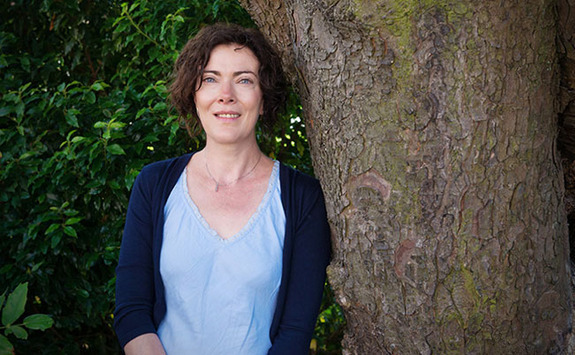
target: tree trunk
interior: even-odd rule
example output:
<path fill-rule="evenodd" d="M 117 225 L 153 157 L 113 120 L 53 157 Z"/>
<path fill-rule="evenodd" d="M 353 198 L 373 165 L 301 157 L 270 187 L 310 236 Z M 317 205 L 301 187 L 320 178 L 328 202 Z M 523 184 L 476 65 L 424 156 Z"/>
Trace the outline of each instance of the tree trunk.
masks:
<path fill-rule="evenodd" d="M 558 95 L 555 2 L 550 0 L 470 1 L 426 1 L 298 0 L 280 1 L 246 0 L 242 2 L 263 30 L 282 50 L 286 65 L 301 94 L 315 170 L 323 185 L 333 232 L 334 256 L 328 277 L 349 324 L 343 343 L 346 354 L 507 353 L 564 353 L 570 332 L 571 304 L 568 261 L 568 245 L 561 164 L 556 150 Z"/>

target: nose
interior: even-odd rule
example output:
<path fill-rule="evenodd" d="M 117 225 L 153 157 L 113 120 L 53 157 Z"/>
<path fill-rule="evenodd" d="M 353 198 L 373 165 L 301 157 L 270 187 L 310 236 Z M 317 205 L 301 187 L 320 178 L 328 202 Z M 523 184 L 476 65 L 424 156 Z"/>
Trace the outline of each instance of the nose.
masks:
<path fill-rule="evenodd" d="M 218 101 L 221 103 L 231 103 L 235 102 L 235 96 L 232 84 L 226 81 L 221 84 Z"/>

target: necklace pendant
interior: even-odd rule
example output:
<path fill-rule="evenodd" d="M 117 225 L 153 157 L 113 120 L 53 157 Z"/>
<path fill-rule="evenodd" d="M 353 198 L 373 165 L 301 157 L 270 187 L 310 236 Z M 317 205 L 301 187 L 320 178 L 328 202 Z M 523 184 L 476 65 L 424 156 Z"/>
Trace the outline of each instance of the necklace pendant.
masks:
<path fill-rule="evenodd" d="M 258 165 L 260 161 L 263 154 L 260 153 L 255 165 L 245 174 L 228 183 L 224 184 L 225 187 L 231 186 L 241 180 L 252 174 L 255 169 Z M 205 163 L 205 167 L 207 172 L 209 176 L 214 182 L 216 184 L 215 188 L 215 192 L 218 192 L 219 186 L 220 185 L 218 181 L 214 178 L 210 171 L 206 159 Z"/>

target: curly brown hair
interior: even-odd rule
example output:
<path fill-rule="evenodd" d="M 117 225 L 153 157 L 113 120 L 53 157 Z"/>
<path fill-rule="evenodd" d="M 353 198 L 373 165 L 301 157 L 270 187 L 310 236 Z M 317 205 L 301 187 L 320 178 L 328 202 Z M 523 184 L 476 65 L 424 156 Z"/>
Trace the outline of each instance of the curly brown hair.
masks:
<path fill-rule="evenodd" d="M 258 75 L 264 103 L 263 114 L 260 122 L 267 128 L 271 128 L 277 120 L 279 114 L 284 110 L 287 97 L 287 86 L 279 55 L 268 42 L 260 31 L 256 29 L 246 28 L 233 24 L 217 24 L 203 27 L 194 38 L 189 40 L 182 50 L 175 64 L 174 73 L 174 80 L 169 89 L 171 103 L 177 110 L 181 121 L 185 126 L 189 134 L 193 137 L 201 132 L 201 124 L 197 114 L 194 98 L 198 83 L 210 58 L 211 52 L 216 46 L 224 44 L 236 44 L 250 49 L 259 61 L 260 66 Z"/>

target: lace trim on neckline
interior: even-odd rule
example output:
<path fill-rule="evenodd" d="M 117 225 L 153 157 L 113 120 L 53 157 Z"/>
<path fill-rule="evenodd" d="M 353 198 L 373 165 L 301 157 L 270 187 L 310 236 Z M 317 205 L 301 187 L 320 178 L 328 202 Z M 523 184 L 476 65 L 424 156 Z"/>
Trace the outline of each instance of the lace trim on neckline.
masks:
<path fill-rule="evenodd" d="M 183 193 L 188 205 L 191 209 L 198 220 L 209 234 L 213 236 L 220 242 L 225 243 L 230 243 L 238 240 L 242 238 L 250 232 L 258 221 L 266 208 L 268 208 L 271 196 L 279 182 L 279 161 L 276 160 L 269 178 L 267 189 L 254 214 L 250 217 L 248 221 L 240 230 L 240 231 L 228 238 L 223 238 L 212 228 L 201 214 L 197 206 L 191 197 L 187 185 L 187 166 L 183 171 L 180 184 Z"/>

